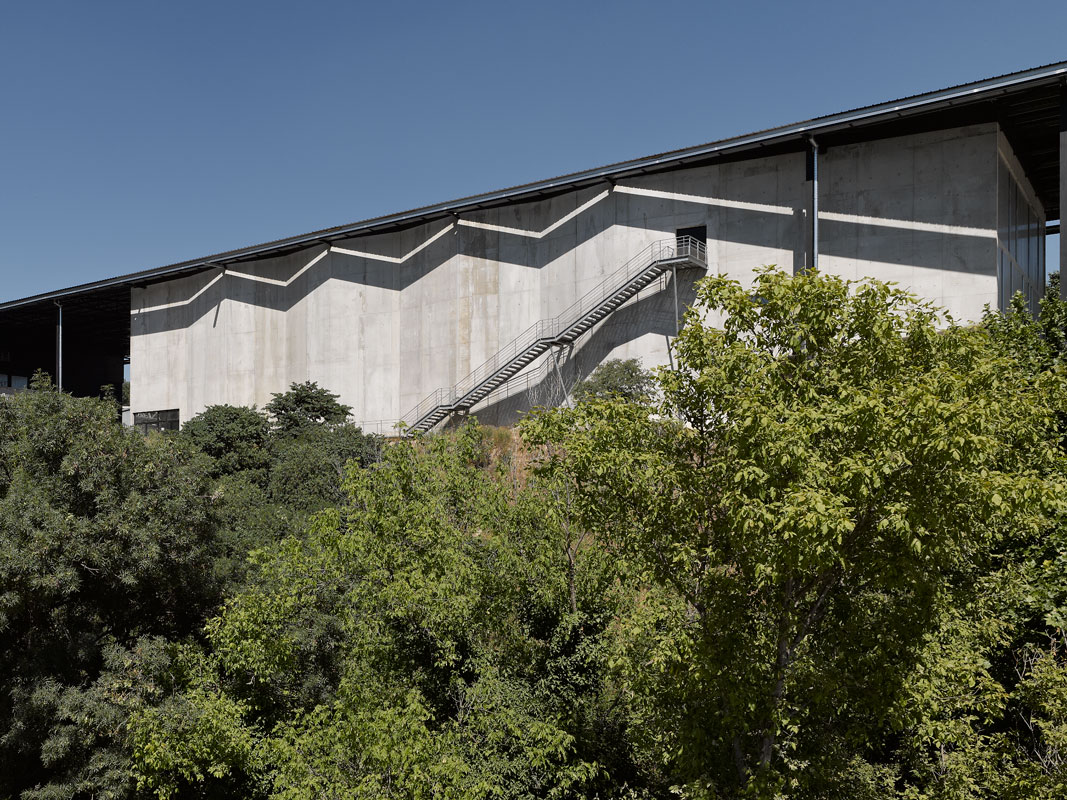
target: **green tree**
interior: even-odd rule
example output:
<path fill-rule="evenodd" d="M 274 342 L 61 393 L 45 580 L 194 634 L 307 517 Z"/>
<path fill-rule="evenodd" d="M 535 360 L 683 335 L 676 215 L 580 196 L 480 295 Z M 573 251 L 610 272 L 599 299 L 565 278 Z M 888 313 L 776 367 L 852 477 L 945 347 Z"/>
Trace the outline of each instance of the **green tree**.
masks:
<path fill-rule="evenodd" d="M 360 428 L 346 422 L 351 411 L 350 407 L 339 403 L 338 396 L 312 382 L 293 383 L 288 392 L 275 394 L 265 408 L 273 420 L 272 441 L 272 461 L 267 491 L 274 502 L 303 513 L 310 513 L 332 506 L 337 507 L 344 499 L 342 487 L 346 463 L 352 461 L 359 465 L 369 464 L 376 460 L 381 446 L 380 437 L 364 434 Z"/>
<path fill-rule="evenodd" d="M 328 425 L 309 425 L 298 430 L 277 435 L 272 439 L 268 493 L 273 502 L 302 513 L 312 513 L 328 507 L 340 506 L 345 499 L 344 480 L 346 464 L 351 461 L 360 467 L 377 462 L 382 445 L 381 437 L 364 433 L 359 427 L 349 424 Z"/>
<path fill-rule="evenodd" d="M 571 481 L 581 522 L 624 559 L 647 586 L 643 602 L 622 627 L 619 673 L 633 699 L 636 745 L 667 767 L 689 796 L 891 796 L 899 770 L 884 752 L 912 679 L 954 599 L 954 589 L 985 574 L 1006 531 L 1036 537 L 1063 506 L 1062 458 L 1054 430 L 1064 388 L 1060 376 L 1027 371 L 1007 348 L 995 347 L 985 329 L 947 326 L 935 311 L 900 290 L 875 282 L 855 284 L 813 273 L 793 277 L 765 268 L 750 291 L 721 276 L 705 280 L 675 346 L 677 370 L 659 372 L 664 398 L 656 410 L 612 399 L 536 415 L 524 427 L 531 442 L 552 445 L 544 468 Z M 700 324 L 710 311 L 725 315 L 721 329 Z"/>
<path fill-rule="evenodd" d="M 650 400 L 655 389 L 655 377 L 651 372 L 643 368 L 639 359 L 611 359 L 600 364 L 588 378 L 578 384 L 573 393 L 574 399 L 579 402 L 597 399 L 619 398 L 635 402 L 646 402 Z"/>
<path fill-rule="evenodd" d="M 597 785 L 625 790 L 627 754 L 596 746 L 619 728 L 616 701 L 600 691 L 609 653 L 605 640 L 619 609 L 613 561 L 596 548 L 578 546 L 562 532 L 561 512 L 547 487 L 523 479 L 513 462 L 491 458 L 487 436 L 474 425 L 456 434 L 386 446 L 381 462 L 368 469 L 349 468 L 344 508 L 319 515 L 311 531 L 256 554 L 257 579 L 234 597 L 207 627 L 208 651 L 184 655 L 182 692 L 134 717 L 133 733 L 143 788 L 163 797 L 196 792 L 252 793 L 258 786 L 271 798 L 308 796 L 502 798 L 568 796 Z M 607 766 L 618 768 L 610 780 L 602 774 Z"/>
<path fill-rule="evenodd" d="M 0 796 L 44 799 L 81 796 L 121 796 L 131 789 L 124 723 L 130 708 L 157 698 L 155 681 L 170 661 L 161 638 L 179 638 L 199 628 L 208 610 L 218 602 L 221 584 L 212 567 L 220 554 L 204 457 L 173 437 L 143 437 L 118 425 L 111 401 L 70 398 L 38 376 L 31 391 L 0 400 L 0 630 L 4 644 L 0 654 Z"/>
<path fill-rule="evenodd" d="M 993 312 L 987 306 L 982 325 L 1001 347 L 1005 347 L 1032 373 L 1047 371 L 1063 363 L 1067 353 L 1067 302 L 1060 299 L 1060 277 L 1058 272 L 1052 276 L 1035 317 L 1021 292 L 1017 292 L 1012 299 L 1010 308 L 1004 313 Z"/>
<path fill-rule="evenodd" d="M 968 800 L 982 798 L 1057 798 L 1067 795 L 1067 531 L 1062 522 L 1042 530 L 1008 525 L 977 573 L 963 575 L 953 588 L 954 602 L 944 610 L 937 630 L 929 637 L 918 668 L 910 675 L 899 710 L 898 770 L 905 797 Z M 1019 370 L 1028 372 L 1033 380 L 1057 376 L 1063 356 L 1067 304 L 1059 299 L 1058 279 L 1052 283 L 1036 319 L 1018 294 L 1007 314 L 988 312 L 982 324 L 996 346 L 1009 354 Z M 1061 413 L 1054 438 L 1067 434 Z"/>
<path fill-rule="evenodd" d="M 310 427 L 345 423 L 351 411 L 351 407 L 338 402 L 338 395 L 318 386 L 316 382 L 307 381 L 303 383 L 292 383 L 288 391 L 274 394 L 265 409 L 272 419 L 275 431 L 282 434 L 291 434 L 303 431 Z"/>
<path fill-rule="evenodd" d="M 577 409 L 546 412 L 526 421 L 527 446 L 472 424 L 450 434 L 387 445 L 344 422 L 348 410 L 312 383 L 288 393 L 273 429 L 254 409 L 213 407 L 174 437 L 140 436 L 119 428 L 109 402 L 68 398 L 37 377 L 34 391 L 0 402 L 0 651 L 0 795 L 35 800 L 88 796 L 351 797 L 897 798 L 901 800 L 1055 799 L 1067 794 L 1067 552 L 1063 343 L 1067 306 L 1050 292 L 1036 318 L 1016 299 L 1012 312 L 963 329 L 892 286 L 764 270 L 750 292 L 719 276 L 704 282 L 676 347 L 677 371 L 661 371 L 662 400 L 614 389 L 592 392 Z M 721 312 L 722 328 L 705 327 L 709 312 Z"/>
<path fill-rule="evenodd" d="M 214 460 L 212 473 L 215 477 L 242 472 L 251 472 L 250 478 L 259 483 L 264 483 L 270 462 L 270 424 L 266 417 L 254 408 L 225 405 L 212 405 L 182 425 L 181 435 Z"/>

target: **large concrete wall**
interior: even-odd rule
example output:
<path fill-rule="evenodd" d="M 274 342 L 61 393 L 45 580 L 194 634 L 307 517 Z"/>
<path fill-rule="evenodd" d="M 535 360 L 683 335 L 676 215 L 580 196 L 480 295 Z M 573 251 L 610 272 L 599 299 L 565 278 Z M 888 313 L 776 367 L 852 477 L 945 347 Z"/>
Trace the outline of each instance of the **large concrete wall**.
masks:
<path fill-rule="evenodd" d="M 555 316 L 652 242 L 673 236 L 678 228 L 707 225 L 709 267 L 747 283 L 758 265 L 771 264 L 796 271 L 810 264 L 810 184 L 806 179 L 804 154 L 799 153 L 665 172 L 414 227 L 402 232 L 361 237 L 282 256 L 133 290 L 131 389 L 134 412 L 179 408 L 183 421 L 213 403 L 263 404 L 294 381 L 314 380 L 340 394 L 359 421 L 396 420 L 432 391 L 455 383 L 540 318 Z M 820 158 L 820 268 L 852 278 L 867 276 L 895 280 L 946 307 L 959 319 L 977 319 L 984 303 L 996 303 L 996 222 L 997 128 L 991 124 L 827 150 Z M 666 278 L 649 287 L 581 340 L 567 357 L 567 381 L 588 373 L 605 358 L 641 358 L 647 366 L 668 362 L 668 339 L 676 331 L 672 291 Z M 489 403 L 488 417 L 503 420 L 536 397 L 531 393 Z M 691 275 L 678 283 L 682 303 L 693 298 Z"/>
<path fill-rule="evenodd" d="M 997 161 L 998 133 L 995 125 L 983 125 L 877 141 L 829 150 L 821 160 L 820 225 L 820 269 L 852 279 L 867 277 L 896 282 L 947 309 L 957 321 L 979 320 L 985 303 L 997 308 Z"/>

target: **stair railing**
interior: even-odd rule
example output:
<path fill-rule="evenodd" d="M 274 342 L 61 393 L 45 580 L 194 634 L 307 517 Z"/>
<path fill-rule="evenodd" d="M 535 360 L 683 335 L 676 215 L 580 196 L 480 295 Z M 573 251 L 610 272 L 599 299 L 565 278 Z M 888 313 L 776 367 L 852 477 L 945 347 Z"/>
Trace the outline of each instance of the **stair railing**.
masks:
<path fill-rule="evenodd" d="M 532 356 L 531 361 L 570 329 L 596 314 L 619 293 L 623 292 L 636 280 L 654 267 L 661 267 L 670 261 L 694 262 L 702 267 L 707 265 L 706 244 L 690 235 L 661 240 L 651 243 L 617 270 L 605 278 L 557 316 L 539 320 L 506 344 L 452 387 L 438 389 L 425 398 L 405 415 L 402 420 L 408 427 L 415 427 L 437 409 L 451 410 L 461 401 L 527 354 Z"/>

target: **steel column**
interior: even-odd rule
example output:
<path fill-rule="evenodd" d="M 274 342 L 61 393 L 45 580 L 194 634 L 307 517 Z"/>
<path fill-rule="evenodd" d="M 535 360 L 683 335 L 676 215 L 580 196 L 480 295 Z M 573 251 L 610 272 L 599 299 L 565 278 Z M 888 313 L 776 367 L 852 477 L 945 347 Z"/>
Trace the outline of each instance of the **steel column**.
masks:
<path fill-rule="evenodd" d="M 58 310 L 57 318 L 56 337 L 56 386 L 61 392 L 63 385 L 63 306 L 57 301 L 54 302 Z"/>
<path fill-rule="evenodd" d="M 812 251 L 811 270 L 818 270 L 819 250 L 819 199 L 818 162 L 819 150 L 818 145 L 814 137 L 808 137 L 811 148 L 812 216 L 811 222 L 812 230 Z"/>
<path fill-rule="evenodd" d="M 1063 223 L 1067 201 L 1067 83 L 1061 83 L 1060 100 L 1059 151 L 1059 209 L 1060 223 L 1059 227 L 1060 257 L 1059 261 L 1061 274 L 1067 267 L 1067 237 L 1063 232 Z M 1067 287 L 1061 276 L 1060 289 L 1061 299 L 1067 299 Z"/>
<path fill-rule="evenodd" d="M 672 269 L 673 272 L 672 279 L 676 324 L 676 338 L 680 331 L 679 301 L 678 292 L 678 287 L 677 283 L 678 277 L 677 265 L 674 265 Z"/>
<path fill-rule="evenodd" d="M 563 395 L 563 401 L 567 408 L 571 408 L 572 407 L 563 377 L 559 368 L 559 357 L 564 346 L 560 345 L 556 349 L 553 355 L 553 364 Z"/>

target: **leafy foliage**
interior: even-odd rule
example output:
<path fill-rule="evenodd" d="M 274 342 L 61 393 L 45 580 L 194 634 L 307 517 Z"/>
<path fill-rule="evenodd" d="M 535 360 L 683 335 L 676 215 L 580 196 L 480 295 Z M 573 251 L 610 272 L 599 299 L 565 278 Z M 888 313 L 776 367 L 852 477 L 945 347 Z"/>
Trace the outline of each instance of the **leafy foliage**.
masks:
<path fill-rule="evenodd" d="M 209 486 L 202 456 L 169 437 L 144 438 L 116 424 L 112 402 L 68 397 L 37 381 L 35 390 L 0 401 L 0 627 L 5 645 L 0 654 L 4 691 L 0 699 L 0 795 L 42 785 L 26 797 L 65 797 L 86 793 L 120 795 L 129 780 L 122 767 L 123 716 L 119 707 L 151 689 L 142 682 L 123 699 L 114 687 L 131 678 L 125 663 L 147 647 L 151 637 L 180 637 L 199 626 L 205 610 L 217 602 L 221 587 L 211 569 L 220 552 L 214 539 Z"/>
<path fill-rule="evenodd" d="M 218 476 L 250 471 L 252 479 L 264 483 L 271 458 L 269 450 L 271 425 L 264 415 L 252 408 L 224 405 L 214 405 L 187 421 L 182 427 L 181 433 L 198 449 L 214 459 L 213 476 Z"/>
<path fill-rule="evenodd" d="M 272 462 L 267 491 L 274 502 L 295 510 L 309 513 L 340 505 L 344 500 L 343 482 L 346 464 L 350 461 L 362 466 L 377 462 L 382 445 L 379 437 L 363 433 L 359 427 L 350 424 L 308 425 L 297 434 L 276 435 L 272 447 Z"/>
<path fill-rule="evenodd" d="M 592 379 L 578 408 L 534 415 L 516 432 L 467 426 L 447 435 L 387 443 L 350 425 L 337 396 L 308 382 L 275 397 L 267 411 L 213 406 L 174 436 L 141 437 L 119 428 L 110 402 L 71 399 L 37 376 L 33 391 L 0 401 L 0 657 L 0 796 L 38 800 L 85 797 L 810 798 L 966 800 L 1063 797 L 1067 792 L 1067 536 L 1064 487 L 1066 306 L 1053 288 L 1035 318 L 1017 298 L 1011 312 L 962 329 L 892 286 L 763 270 L 751 292 L 721 277 L 705 280 L 654 397 L 638 362 L 618 362 Z"/>
<path fill-rule="evenodd" d="M 597 776 L 594 763 L 581 757 L 579 736 L 572 732 L 591 704 L 580 688 L 603 667 L 603 649 L 597 643 L 611 619 L 603 600 L 610 587 L 609 564 L 593 551 L 574 553 L 575 571 L 566 570 L 557 515 L 546 511 L 535 489 L 518 487 L 511 472 L 489 466 L 485 436 L 473 425 L 456 437 L 422 445 L 405 442 L 386 449 L 377 468 L 350 471 L 346 487 L 349 500 L 341 512 L 320 516 L 308 538 L 288 540 L 256 555 L 261 580 L 233 598 L 207 628 L 211 649 L 199 658 L 174 706 L 147 711 L 134 718 L 134 732 L 142 785 L 164 797 L 245 777 L 244 793 L 259 785 L 270 797 L 303 797 L 323 792 L 351 797 L 505 797 L 560 796 Z M 569 603 L 571 584 L 579 605 L 576 613 Z"/>
<path fill-rule="evenodd" d="M 228 497 L 241 499 L 240 509 L 257 518 L 256 525 L 270 525 L 256 510 L 270 507 L 269 514 L 288 518 L 287 525 L 300 527 L 294 514 L 304 515 L 340 504 L 344 496 L 341 488 L 345 466 L 351 459 L 364 466 L 377 460 L 381 445 L 379 437 L 365 434 L 357 426 L 337 421 L 347 416 L 347 407 L 337 405 L 328 399 L 337 397 L 308 383 L 302 387 L 295 385 L 292 392 L 276 396 L 287 411 L 274 411 L 289 421 L 272 428 L 269 418 L 254 408 L 220 405 L 212 406 L 183 425 L 181 435 L 213 459 L 212 475 L 229 478 L 223 482 Z M 308 408 L 307 388 L 315 399 Z"/>
<path fill-rule="evenodd" d="M 599 365 L 590 376 L 576 387 L 573 393 L 575 401 L 582 402 L 597 399 L 619 398 L 635 402 L 647 402 L 651 397 L 655 388 L 655 378 L 651 372 L 642 368 L 640 360 L 636 359 L 610 359 Z"/>
<path fill-rule="evenodd" d="M 974 580 L 957 584 L 954 604 L 946 608 L 937 632 L 930 636 L 923 653 L 922 668 L 909 676 L 908 693 L 902 707 L 902 734 L 898 757 L 901 774 L 911 776 L 903 796 L 914 798 L 1055 798 L 1067 792 L 1067 752 L 1063 748 L 1067 722 L 1067 697 L 1063 693 L 1067 672 L 1064 644 L 1067 601 L 1067 541 L 1062 520 L 1036 533 L 1013 525 L 1005 528 L 987 563 Z M 1067 305 L 1059 299 L 1058 278 L 1050 287 L 1036 319 L 1017 296 L 1008 315 L 988 313 L 983 325 L 997 347 L 1011 354 L 1019 368 L 1034 377 L 1061 373 Z M 1062 438 L 1064 416 L 1059 410 L 1057 436 Z"/>
<path fill-rule="evenodd" d="M 633 403 L 597 402 L 536 417 L 526 428 L 531 440 L 557 446 L 546 467 L 572 481 L 582 522 L 631 564 L 649 588 L 641 613 L 627 622 L 628 648 L 645 656 L 627 660 L 624 673 L 646 743 L 696 797 L 750 792 L 760 796 L 829 796 L 854 791 L 861 777 L 876 796 L 894 785 L 898 772 L 879 768 L 885 733 L 906 723 L 899 711 L 928 644 L 961 588 L 983 576 L 1008 532 L 1025 539 L 1041 535 L 1063 509 L 1062 457 L 1054 434 L 1064 386 L 1058 375 L 1030 373 L 979 329 L 943 328 L 937 314 L 901 291 L 874 282 L 857 285 L 815 274 L 794 277 L 764 269 L 751 293 L 721 276 L 705 280 L 676 347 L 679 370 L 659 374 L 665 397 L 656 415 Z M 697 320 L 711 311 L 726 315 L 722 328 L 705 327 Z"/>
<path fill-rule="evenodd" d="M 312 422 L 275 436 L 266 418 L 256 410 L 216 405 L 188 422 L 179 436 L 142 436 L 117 424 L 111 400 L 75 399 L 54 390 L 45 376 L 36 376 L 33 390 L 0 401 L 0 622 L 6 645 L 0 659 L 5 691 L 0 700 L 0 797 L 20 794 L 29 800 L 98 794 L 119 798 L 133 791 L 127 724 L 131 714 L 165 702 L 181 672 L 178 644 L 197 634 L 222 597 L 247 578 L 249 550 L 301 530 L 309 513 L 339 502 L 344 463 L 352 457 L 362 464 L 377 457 L 377 441 L 352 426 Z"/>
<path fill-rule="evenodd" d="M 283 393 L 275 393 L 265 409 L 272 419 L 276 431 L 283 434 L 291 434 L 303 431 L 312 426 L 345 423 L 351 411 L 351 407 L 338 402 L 338 396 L 321 387 L 316 382 L 308 381 L 303 383 L 292 383 L 289 390 Z"/>

